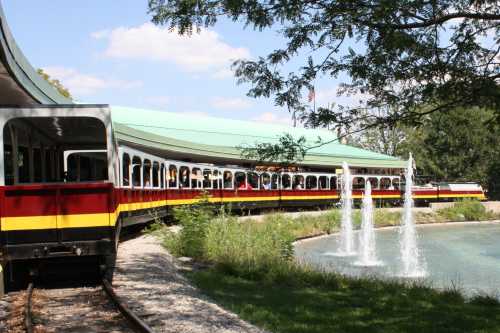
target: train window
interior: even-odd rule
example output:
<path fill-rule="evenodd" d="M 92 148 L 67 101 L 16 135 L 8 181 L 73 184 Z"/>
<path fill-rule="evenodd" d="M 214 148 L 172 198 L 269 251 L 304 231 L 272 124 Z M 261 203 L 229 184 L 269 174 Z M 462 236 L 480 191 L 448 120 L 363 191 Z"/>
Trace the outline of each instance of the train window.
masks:
<path fill-rule="evenodd" d="M 159 186 L 159 173 L 160 169 L 159 164 L 158 162 L 153 162 L 152 179 L 152 184 L 154 188 L 158 188 Z"/>
<path fill-rule="evenodd" d="M 212 188 L 211 183 L 212 175 L 212 171 L 209 169 L 204 169 L 203 172 L 203 188 L 210 189 Z"/>
<path fill-rule="evenodd" d="M 71 182 L 94 181 L 101 181 L 107 179 L 107 152 L 99 150 L 95 151 L 85 150 L 70 150 L 68 151 L 64 151 L 63 155 L 64 163 L 64 180 Z M 28 161 L 35 156 L 30 157 L 28 153 Z"/>
<path fill-rule="evenodd" d="M 136 156 L 134 156 L 132 162 L 132 183 L 134 187 L 141 187 L 142 185 L 141 178 L 142 162 L 140 158 Z"/>
<path fill-rule="evenodd" d="M 381 178 L 380 183 L 380 188 L 383 189 L 390 189 L 391 187 L 391 179 L 389 178 Z"/>
<path fill-rule="evenodd" d="M 281 176 L 282 180 L 282 188 L 285 189 L 290 189 L 291 187 L 291 179 L 290 175 L 286 174 L 285 174 Z"/>
<path fill-rule="evenodd" d="M 165 188 L 165 166 L 162 162 L 160 169 L 160 186 L 162 189 Z"/>
<path fill-rule="evenodd" d="M 328 190 L 328 177 L 326 176 L 321 176 L 318 179 L 318 183 L 320 191 L 321 190 Z"/>
<path fill-rule="evenodd" d="M 392 185 L 393 189 L 398 190 L 400 189 L 400 179 L 398 178 L 394 178 L 392 181 Z"/>
<path fill-rule="evenodd" d="M 317 189 L 317 177 L 315 176 L 307 176 L 306 179 L 306 189 Z"/>
<path fill-rule="evenodd" d="M 193 168 L 192 171 L 191 184 L 191 188 L 193 188 L 193 189 L 201 187 L 201 181 L 203 180 L 203 176 L 200 168 Z"/>
<path fill-rule="evenodd" d="M 106 127 L 102 121 L 96 118 L 88 117 L 42 117 L 35 116 L 10 119 L 3 128 L 4 172 L 5 185 L 23 183 L 73 181 L 101 181 L 108 180 L 107 143 Z"/>
<path fill-rule="evenodd" d="M 231 171 L 225 170 L 223 176 L 223 181 L 224 189 L 232 189 L 233 187 L 233 176 Z"/>
<path fill-rule="evenodd" d="M 277 174 L 272 174 L 271 181 L 271 189 L 276 190 L 277 190 L 279 185 L 278 182 L 279 178 Z"/>
<path fill-rule="evenodd" d="M 368 180 L 370 183 L 372 189 L 378 189 L 379 185 L 379 181 L 378 179 L 374 177 L 370 177 L 369 179 L 368 177 Z"/>
<path fill-rule="evenodd" d="M 149 159 L 145 159 L 143 165 L 143 186 L 144 188 L 148 188 L 151 187 L 151 162 Z"/>
<path fill-rule="evenodd" d="M 189 167 L 183 166 L 182 165 L 179 169 L 179 186 L 182 188 L 190 189 L 190 171 Z M 170 167 L 170 169 L 171 171 L 173 166 L 174 168 L 176 167 L 172 165 Z"/>
<path fill-rule="evenodd" d="M 259 188 L 259 177 L 257 173 L 253 172 L 248 172 L 247 175 L 247 180 L 248 188 L 246 189 L 251 189 L 258 190 Z"/>
<path fill-rule="evenodd" d="M 271 188 L 271 178 L 269 174 L 267 173 L 262 173 L 260 179 L 261 189 L 266 190 L 270 190 Z"/>
<path fill-rule="evenodd" d="M 130 186 L 130 166 L 131 162 L 129 154 L 125 153 L 124 152 L 122 159 L 122 186 Z"/>
<path fill-rule="evenodd" d="M 217 170 L 215 170 L 213 171 L 212 182 L 213 183 L 212 185 L 213 189 L 218 189 L 220 184 L 220 179 L 219 174 L 221 173 Z"/>
<path fill-rule="evenodd" d="M 178 179 L 177 174 L 177 168 L 176 166 L 171 164 L 169 166 L 167 178 L 168 184 L 168 188 L 177 188 L 177 183 Z"/>
<path fill-rule="evenodd" d="M 331 177 L 330 178 L 330 189 L 333 190 L 337 189 L 337 177 L 333 176 Z"/>
<path fill-rule="evenodd" d="M 305 189 L 304 178 L 304 176 L 300 175 L 295 175 L 293 178 L 293 189 L 300 190 Z"/>
<path fill-rule="evenodd" d="M 246 175 L 244 172 L 235 172 L 234 181 L 234 187 L 238 189 L 245 189 L 247 188 Z"/>
<path fill-rule="evenodd" d="M 354 177 L 352 181 L 352 188 L 355 189 L 364 189 L 365 185 L 365 179 L 362 177 Z"/>

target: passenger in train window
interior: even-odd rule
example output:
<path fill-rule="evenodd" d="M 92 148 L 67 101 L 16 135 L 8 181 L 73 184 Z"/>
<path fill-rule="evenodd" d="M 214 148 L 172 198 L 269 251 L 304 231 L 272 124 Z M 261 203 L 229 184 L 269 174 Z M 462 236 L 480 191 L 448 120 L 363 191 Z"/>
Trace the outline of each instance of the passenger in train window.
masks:
<path fill-rule="evenodd" d="M 149 174 L 145 174 L 144 177 L 144 187 L 146 187 L 146 188 L 151 186 L 150 179 L 150 178 Z"/>
<path fill-rule="evenodd" d="M 225 171 L 224 174 L 224 188 L 229 189 L 227 188 L 232 188 L 232 173 L 229 171 Z"/>
<path fill-rule="evenodd" d="M 253 188 L 251 184 L 246 182 L 247 181 L 242 181 L 238 187 L 238 190 L 253 190 Z"/>
<path fill-rule="evenodd" d="M 294 177 L 294 183 L 293 188 L 297 190 L 301 190 L 305 188 L 304 183 L 304 177 L 300 175 Z"/>
<path fill-rule="evenodd" d="M 169 168 L 169 178 L 168 176 L 169 186 L 171 188 L 176 188 L 177 186 L 177 167 L 174 165 L 170 165 Z M 181 182 L 182 184 L 182 181 Z"/>
<path fill-rule="evenodd" d="M 266 190 L 271 190 L 271 181 L 270 177 L 268 173 L 265 173 L 261 175 L 261 189 Z"/>
<path fill-rule="evenodd" d="M 181 188 L 189 188 L 189 168 L 184 166 L 180 168 L 180 179 L 179 184 Z"/>
<path fill-rule="evenodd" d="M 289 189 L 291 184 L 291 180 L 290 175 L 284 174 L 286 175 L 282 175 L 282 188 L 285 189 Z"/>
<path fill-rule="evenodd" d="M 324 190 L 327 189 L 327 184 L 328 180 L 326 176 L 320 176 L 319 179 L 319 188 L 320 190 Z"/>

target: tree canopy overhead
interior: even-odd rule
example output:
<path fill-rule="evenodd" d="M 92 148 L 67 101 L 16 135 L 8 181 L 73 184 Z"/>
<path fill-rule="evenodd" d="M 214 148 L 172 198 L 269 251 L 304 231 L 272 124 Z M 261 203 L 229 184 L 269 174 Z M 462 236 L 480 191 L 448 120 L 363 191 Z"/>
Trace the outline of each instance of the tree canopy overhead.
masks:
<path fill-rule="evenodd" d="M 182 34 L 190 34 L 198 28 L 212 26 L 223 16 L 248 27 L 261 30 L 278 28 L 286 43 L 269 54 L 254 60 L 240 59 L 233 64 L 238 82 L 250 84 L 249 97 L 273 97 L 277 106 L 284 106 L 300 114 L 306 125 L 350 128 L 354 123 L 358 129 L 379 126 L 392 126 L 396 123 L 417 124 L 430 113 L 447 112 L 458 107 L 474 110 L 472 106 L 496 110 L 496 120 L 500 120 L 500 2 L 495 0 L 252 0 L 149 0 L 149 9 L 155 23 L 175 28 Z M 351 106 L 337 105 L 312 109 L 304 98 L 313 87 L 315 79 L 322 77 L 336 77 L 349 77 L 341 86 L 340 94 L 362 94 L 367 97 L 361 105 Z M 285 71 L 286 64 L 296 58 L 306 60 L 294 71 Z M 397 111 L 383 115 L 365 110 L 389 107 Z M 303 57 L 305 51 L 309 56 Z"/>

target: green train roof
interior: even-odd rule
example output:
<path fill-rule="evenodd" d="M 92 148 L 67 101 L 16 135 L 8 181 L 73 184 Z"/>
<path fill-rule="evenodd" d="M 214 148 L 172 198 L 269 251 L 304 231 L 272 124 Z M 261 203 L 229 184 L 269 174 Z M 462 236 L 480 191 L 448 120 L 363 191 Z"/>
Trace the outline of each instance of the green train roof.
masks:
<path fill-rule="evenodd" d="M 5 75 L 0 75 L 0 104 L 5 105 L 11 105 L 26 106 L 40 104 L 72 104 L 71 100 L 61 95 L 58 91 L 42 78 L 30 64 L 21 51 L 14 39 L 7 24 L 6 18 L 0 2 L 0 73 Z"/>
<path fill-rule="evenodd" d="M 267 142 L 271 143 L 276 142 L 281 135 L 287 133 L 296 138 L 305 137 L 308 145 L 313 146 L 318 139 L 329 143 L 310 150 L 301 164 L 320 166 L 340 166 L 344 160 L 352 166 L 365 167 L 400 168 L 405 167 L 405 162 L 394 157 L 339 143 L 332 131 L 324 130 L 296 128 L 265 123 L 226 119 L 213 117 L 188 115 L 170 112 L 156 111 L 123 107 L 111 107 L 113 126 L 116 137 L 121 141 L 154 149 L 176 152 L 198 156 L 212 157 L 233 160 L 241 160 L 241 147 L 251 147 L 258 143 Z"/>

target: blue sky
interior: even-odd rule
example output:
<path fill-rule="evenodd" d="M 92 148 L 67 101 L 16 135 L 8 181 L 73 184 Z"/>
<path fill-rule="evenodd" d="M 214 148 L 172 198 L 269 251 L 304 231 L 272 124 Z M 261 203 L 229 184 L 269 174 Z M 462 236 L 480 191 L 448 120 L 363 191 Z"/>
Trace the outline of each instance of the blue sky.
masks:
<path fill-rule="evenodd" d="M 274 106 L 272 100 L 262 99 L 252 99 L 245 96 L 248 86 L 237 86 L 229 68 L 231 60 L 237 58 L 254 58 L 265 55 L 275 48 L 283 45 L 282 39 L 273 31 L 257 32 L 228 21 L 221 21 L 215 27 L 205 30 L 199 35 L 189 38 L 170 33 L 164 28 L 152 25 L 147 10 L 147 0 L 99 0 L 73 1 L 1 0 L 10 27 L 20 47 L 35 68 L 44 68 L 48 73 L 62 81 L 80 102 L 99 103 L 156 109 L 169 111 L 238 119 L 263 121 L 271 123 L 291 123 L 289 113 Z M 318 104 L 339 101 L 336 97 L 337 80 L 324 79 L 317 82 L 316 97 Z"/>

